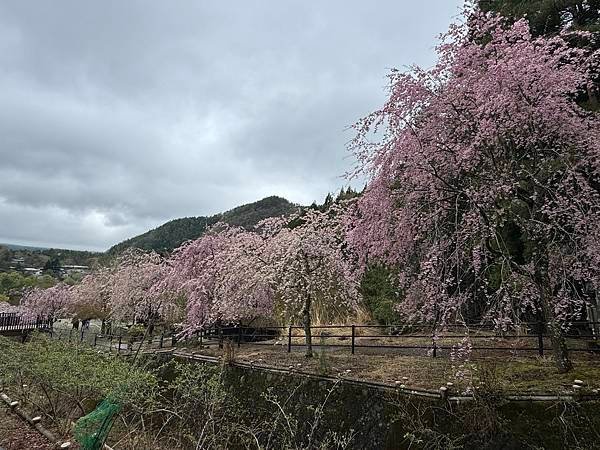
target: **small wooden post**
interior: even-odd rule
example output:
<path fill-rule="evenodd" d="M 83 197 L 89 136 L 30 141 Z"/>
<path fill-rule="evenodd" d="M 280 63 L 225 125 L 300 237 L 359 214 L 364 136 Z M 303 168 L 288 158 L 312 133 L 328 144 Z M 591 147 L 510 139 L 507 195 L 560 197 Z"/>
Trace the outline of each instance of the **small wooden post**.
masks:
<path fill-rule="evenodd" d="M 98 335 L 96 333 L 94 336 L 94 342 L 93 346 L 97 346 L 97 339 Z"/>
<path fill-rule="evenodd" d="M 443 386 L 439 388 L 440 396 L 441 400 L 446 401 L 448 401 L 448 397 L 449 395 L 448 388 L 445 386 Z"/>
<path fill-rule="evenodd" d="M 121 350 L 122 336 L 122 335 L 119 335 L 118 344 L 118 352 L 119 354 Z"/>
<path fill-rule="evenodd" d="M 218 326 L 219 345 L 219 349 L 223 349 L 223 330 L 221 325 Z"/>
<path fill-rule="evenodd" d="M 355 352 L 355 327 L 354 323 L 351 327 L 352 336 L 351 337 L 351 352 L 354 356 Z"/>
<path fill-rule="evenodd" d="M 435 358 L 437 357 L 437 344 L 435 338 L 435 336 L 432 336 L 432 357 Z"/>
<path fill-rule="evenodd" d="M 203 346 L 203 331 L 202 328 L 199 332 L 199 343 L 201 349 Z"/>
<path fill-rule="evenodd" d="M 80 342 L 83 342 L 84 338 L 84 330 L 82 329 L 81 333 Z"/>
<path fill-rule="evenodd" d="M 160 348 L 162 349 L 163 348 L 164 332 L 165 331 L 163 331 L 160 336 L 159 347 Z"/>
<path fill-rule="evenodd" d="M 241 324 L 239 324 L 238 333 L 238 337 L 237 341 L 238 347 L 239 349 L 241 345 L 242 335 L 242 328 Z"/>
<path fill-rule="evenodd" d="M 111 353 L 112 349 L 113 340 L 113 336 L 111 333 L 109 340 L 109 353 Z"/>
<path fill-rule="evenodd" d="M 289 353 L 291 352 L 292 338 L 292 326 L 290 325 L 288 329 L 288 345 L 287 352 Z"/>

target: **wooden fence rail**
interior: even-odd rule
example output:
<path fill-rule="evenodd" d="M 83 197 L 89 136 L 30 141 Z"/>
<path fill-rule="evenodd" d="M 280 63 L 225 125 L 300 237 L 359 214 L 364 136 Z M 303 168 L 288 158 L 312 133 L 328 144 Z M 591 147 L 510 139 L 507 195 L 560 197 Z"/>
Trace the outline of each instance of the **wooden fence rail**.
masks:
<path fill-rule="evenodd" d="M 352 354 L 368 349 L 403 350 L 434 357 L 448 356 L 466 335 L 471 342 L 473 353 L 480 351 L 507 352 L 519 352 L 543 356 L 546 351 L 551 350 L 549 346 L 551 336 L 545 332 L 545 324 L 538 323 L 523 324 L 521 332 L 502 332 L 494 331 L 493 327 L 472 324 L 467 327 L 452 325 L 436 331 L 424 326 L 410 326 L 406 324 L 384 325 L 323 325 L 311 327 L 311 332 L 316 340 L 312 347 L 347 349 Z M 53 336 L 61 340 L 77 341 L 125 354 L 134 351 L 141 347 L 161 349 L 167 347 L 175 347 L 179 341 L 184 344 L 217 345 L 222 348 L 225 340 L 233 341 L 239 348 L 243 345 L 269 346 L 280 345 L 290 352 L 297 347 L 305 347 L 305 339 L 304 328 L 300 326 L 251 328 L 242 326 L 222 326 L 205 329 L 182 339 L 171 333 L 164 333 L 146 338 L 146 342 L 123 335 L 100 334 L 85 330 L 54 330 Z M 597 335 L 581 328 L 580 325 L 591 326 L 600 324 L 600 322 L 573 323 L 572 330 L 564 334 L 571 352 L 590 352 L 600 354 L 600 343 Z"/>

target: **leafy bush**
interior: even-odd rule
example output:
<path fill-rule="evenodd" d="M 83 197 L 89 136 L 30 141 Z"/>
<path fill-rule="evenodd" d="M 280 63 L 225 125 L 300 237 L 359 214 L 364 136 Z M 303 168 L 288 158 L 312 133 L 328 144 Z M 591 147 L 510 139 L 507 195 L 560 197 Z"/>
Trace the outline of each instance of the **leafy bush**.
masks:
<path fill-rule="evenodd" d="M 127 334 L 130 342 L 133 342 L 140 339 L 144 336 L 146 330 L 144 326 L 139 324 L 135 325 L 133 325 L 128 329 Z"/>
<path fill-rule="evenodd" d="M 399 301 L 398 295 L 392 279 L 391 271 L 382 266 L 371 266 L 366 271 L 361 282 L 361 293 L 363 297 L 365 305 L 369 311 L 373 319 L 379 323 L 385 325 L 399 323 L 400 319 L 395 307 Z"/>
<path fill-rule="evenodd" d="M 35 335 L 30 342 L 22 344 L 4 337 L 0 337 L 0 376 L 5 388 L 24 402 L 41 411 L 52 420 L 61 432 L 66 433 L 72 420 L 91 411 L 99 401 L 106 397 L 110 397 L 126 406 L 126 415 L 135 415 L 150 409 L 156 399 L 158 384 L 156 377 L 152 373 L 134 367 L 118 357 L 101 354 L 84 345 L 52 340 L 42 335 Z"/>

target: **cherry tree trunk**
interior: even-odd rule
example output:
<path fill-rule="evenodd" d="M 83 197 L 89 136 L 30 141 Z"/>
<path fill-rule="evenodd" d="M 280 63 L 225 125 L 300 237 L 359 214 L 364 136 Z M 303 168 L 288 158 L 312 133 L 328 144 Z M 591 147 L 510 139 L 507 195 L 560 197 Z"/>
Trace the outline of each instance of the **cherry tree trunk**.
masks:
<path fill-rule="evenodd" d="M 313 357 L 312 346 L 311 323 L 311 297 L 309 293 L 305 299 L 304 307 L 302 313 L 303 325 L 305 333 L 306 349 L 305 357 Z"/>
<path fill-rule="evenodd" d="M 555 361 L 559 373 L 566 373 L 573 369 L 572 363 L 569 357 L 565 339 L 559 324 L 552 320 L 549 324 L 549 328 Z"/>
<path fill-rule="evenodd" d="M 546 275 L 540 275 L 536 270 L 536 280 L 538 284 L 540 295 L 540 300 L 543 316 L 546 322 L 548 331 L 550 335 L 554 358 L 559 373 L 566 373 L 572 370 L 573 366 L 568 354 L 568 350 L 562 328 L 556 317 L 550 301 L 552 297 L 552 291 L 549 277 Z"/>

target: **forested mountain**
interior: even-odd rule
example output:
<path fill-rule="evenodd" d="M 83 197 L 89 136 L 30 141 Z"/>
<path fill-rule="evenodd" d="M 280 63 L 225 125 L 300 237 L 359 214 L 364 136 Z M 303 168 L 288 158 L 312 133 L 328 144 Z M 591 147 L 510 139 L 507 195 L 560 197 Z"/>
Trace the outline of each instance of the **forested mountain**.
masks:
<path fill-rule="evenodd" d="M 287 215 L 299 208 L 282 197 L 272 196 L 255 202 L 237 207 L 227 212 L 208 217 L 191 217 L 172 220 L 150 231 L 124 241 L 110 248 L 107 253 L 111 255 L 117 254 L 131 247 L 162 252 L 172 250 L 188 240 L 198 238 L 209 227 L 220 221 L 233 225 L 248 228 L 253 226 L 265 218 Z"/>

